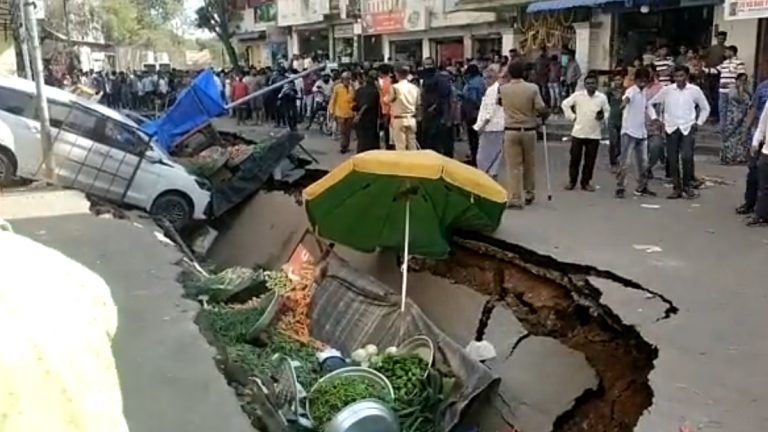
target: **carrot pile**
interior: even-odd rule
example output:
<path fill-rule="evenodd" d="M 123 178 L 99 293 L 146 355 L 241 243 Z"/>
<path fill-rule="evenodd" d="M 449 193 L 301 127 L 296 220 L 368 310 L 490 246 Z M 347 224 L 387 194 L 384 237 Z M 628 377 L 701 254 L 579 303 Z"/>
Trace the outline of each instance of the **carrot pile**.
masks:
<path fill-rule="evenodd" d="M 312 285 L 304 283 L 295 283 L 289 290 L 283 293 L 282 298 L 282 304 L 277 325 L 277 329 L 301 342 L 308 344 L 317 349 L 322 349 L 326 345 L 314 339 L 310 335 L 309 327 L 310 323 L 310 307 L 312 291 Z"/>

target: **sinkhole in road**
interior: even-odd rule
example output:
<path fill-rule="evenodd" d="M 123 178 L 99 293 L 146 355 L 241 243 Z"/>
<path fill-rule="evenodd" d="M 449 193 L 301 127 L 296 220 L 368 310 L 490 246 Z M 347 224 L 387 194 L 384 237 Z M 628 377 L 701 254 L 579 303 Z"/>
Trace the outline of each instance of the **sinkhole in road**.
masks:
<path fill-rule="evenodd" d="M 588 431 L 593 432 L 632 432 L 643 412 L 652 405 L 653 393 L 648 378 L 658 354 L 657 348 L 644 339 L 636 328 L 623 322 L 617 314 L 601 301 L 602 292 L 590 282 L 590 278 L 607 279 L 629 289 L 637 290 L 666 303 L 664 319 L 676 313 L 678 309 L 666 298 L 614 273 L 585 265 L 566 263 L 518 245 L 487 236 L 471 233 L 457 233 L 452 242 L 452 253 L 447 259 L 439 260 L 416 259 L 411 263 L 416 275 L 428 275 L 427 281 L 452 283 L 477 293 L 484 298 L 494 298 L 511 313 L 529 335 L 553 339 L 569 349 L 581 354 L 594 373 L 598 384 L 581 392 L 566 409 L 554 416 L 549 430 L 556 432 Z M 210 258 L 218 264 L 252 266 L 257 264 L 276 267 L 283 263 L 298 240 L 309 226 L 294 189 L 260 192 L 222 226 L 221 234 L 210 251 Z M 393 260 L 362 254 L 336 246 L 336 252 L 357 267 L 398 290 L 399 272 Z"/>
<path fill-rule="evenodd" d="M 414 267 L 465 286 L 491 298 L 495 298 L 509 309 L 530 335 L 549 337 L 582 354 L 597 376 L 598 385 L 583 392 L 569 409 L 557 416 L 552 427 L 552 432 L 569 432 L 582 431 L 601 432 L 632 431 L 644 411 L 652 405 L 653 393 L 648 378 L 658 354 L 657 348 L 645 340 L 635 328 L 624 323 L 618 315 L 600 301 L 601 293 L 587 277 L 598 277 L 610 280 L 631 289 L 641 290 L 666 303 L 665 318 L 677 313 L 677 308 L 666 298 L 616 274 L 588 266 L 565 263 L 523 247 L 484 235 L 461 233 L 452 239 L 453 252 L 449 258 L 442 260 L 416 260 Z"/>

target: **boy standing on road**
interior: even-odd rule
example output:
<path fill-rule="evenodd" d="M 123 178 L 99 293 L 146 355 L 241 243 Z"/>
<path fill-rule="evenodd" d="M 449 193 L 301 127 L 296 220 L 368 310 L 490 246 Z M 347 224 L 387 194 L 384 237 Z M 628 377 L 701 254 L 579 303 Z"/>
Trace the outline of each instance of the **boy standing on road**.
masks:
<path fill-rule="evenodd" d="M 584 163 L 581 169 L 581 189 L 593 193 L 596 189 L 591 183 L 592 178 L 601 138 L 601 125 L 610 114 L 610 107 L 605 95 L 597 91 L 598 82 L 596 74 L 589 73 L 584 80 L 584 90 L 577 91 L 566 99 L 562 104 L 563 111 L 567 119 L 574 122 L 572 133 L 572 140 L 570 152 L 569 181 L 565 189 L 572 190 L 576 187 L 583 158 Z"/>
<path fill-rule="evenodd" d="M 684 66 L 677 66 L 674 70 L 674 76 L 675 84 L 665 87 L 649 102 L 651 106 L 660 104 L 663 110 L 664 124 L 670 171 L 673 180 L 674 192 L 666 198 L 671 199 L 678 199 L 682 197 L 693 198 L 698 197 L 693 188 L 693 173 L 694 161 L 693 157 L 694 137 L 696 127 L 704 124 L 708 117 L 710 108 L 705 96 L 699 87 L 688 82 L 689 69 Z M 657 114 L 653 109 L 650 113 L 652 119 L 657 119 Z M 682 159 L 682 178 L 680 167 Z"/>
<path fill-rule="evenodd" d="M 649 107 L 644 89 L 649 79 L 648 69 L 642 68 L 636 71 L 634 85 L 628 89 L 622 99 L 621 108 L 623 112 L 621 131 L 621 143 L 619 163 L 617 174 L 617 189 L 615 194 L 616 198 L 625 198 L 626 175 L 634 152 L 638 184 L 635 195 L 656 196 L 647 186 L 648 179 L 646 174 L 648 158 L 647 131 L 645 125 L 645 117 Z"/>

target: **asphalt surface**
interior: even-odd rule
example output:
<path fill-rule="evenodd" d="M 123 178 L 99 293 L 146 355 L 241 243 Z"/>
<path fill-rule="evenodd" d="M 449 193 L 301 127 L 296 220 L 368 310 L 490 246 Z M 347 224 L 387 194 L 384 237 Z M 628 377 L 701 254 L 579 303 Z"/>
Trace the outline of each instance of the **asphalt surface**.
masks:
<path fill-rule="evenodd" d="M 137 226 L 128 221 L 108 220 L 72 211 L 65 215 L 21 218 L 10 217 L 9 197 L 0 197 L 0 217 L 7 218 L 16 232 L 59 250 L 102 276 L 110 286 L 119 314 L 119 324 L 113 347 L 122 389 L 125 416 L 132 432 L 169 432 L 254 431 L 234 395 L 213 362 L 214 351 L 203 338 L 193 320 L 198 307 L 196 303 L 181 298 L 183 288 L 174 281 L 179 269 L 174 263 L 181 257 L 175 248 L 161 244 L 154 235 L 155 228 L 147 221 L 137 221 L 145 226 Z M 45 200 L 57 206 L 69 209 L 83 204 L 71 196 L 54 196 Z M 18 210 L 14 214 L 34 216 L 39 212 Z"/>
<path fill-rule="evenodd" d="M 747 228 L 733 209 L 741 203 L 746 167 L 719 167 L 713 157 L 697 156 L 696 176 L 710 180 L 696 200 L 666 200 L 671 187 L 656 179 L 649 186 L 660 194 L 657 198 L 614 199 L 615 179 L 608 171 L 607 146 L 601 146 L 594 182 L 598 192 L 565 191 L 569 143 L 558 140 L 549 143 L 551 180 L 553 200 L 547 203 L 546 177 L 543 162 L 543 145 L 539 143 L 537 159 L 537 202 L 522 211 L 508 211 L 495 235 L 564 261 L 586 264 L 615 272 L 669 297 L 681 311 L 670 319 L 660 319 L 665 306 L 656 299 L 601 280 L 593 281 L 604 291 L 604 301 L 628 323 L 636 325 L 645 338 L 660 349 L 650 380 L 655 394 L 653 405 L 641 419 L 635 430 L 645 432 L 675 431 L 684 424 L 697 431 L 718 430 L 744 432 L 763 430 L 768 423 L 768 375 L 764 371 L 764 359 L 768 357 L 768 291 L 764 282 L 768 277 L 768 228 Z M 469 316 L 477 316 L 474 311 L 461 320 L 456 310 L 476 308 L 477 303 L 444 291 L 422 288 L 411 290 L 411 295 L 441 327 L 460 342 L 468 337 Z M 525 408 L 540 408 L 545 419 L 579 386 L 590 382 L 580 375 L 575 378 L 555 375 L 540 363 L 550 358 L 540 351 L 525 364 L 533 364 L 538 360 L 537 379 L 517 387 L 550 387 L 519 403 Z M 339 154 L 337 142 L 311 131 L 303 144 L 329 169 L 346 157 Z M 489 337 L 497 347 L 507 347 L 519 335 L 515 326 L 505 332 L 494 324 L 493 318 Z M 466 144 L 457 144 L 457 158 L 466 156 Z M 549 392 L 550 399 L 532 400 Z M 629 176 L 629 188 L 635 187 L 634 178 Z M 526 341 L 514 355 L 524 352 Z M 657 246 L 647 253 L 646 246 Z"/>
<path fill-rule="evenodd" d="M 646 432 L 675 431 L 686 422 L 696 431 L 754 432 L 768 425 L 768 378 L 763 365 L 768 355 L 768 294 L 764 282 L 768 276 L 768 229 L 747 228 L 733 210 L 741 201 L 744 167 L 718 167 L 705 158 L 697 159 L 697 176 L 717 180 L 696 200 L 669 201 L 662 198 L 613 199 L 614 181 L 607 171 L 607 148 L 602 148 L 595 181 L 597 193 L 563 191 L 567 166 L 567 143 L 554 142 L 550 144 L 553 201 L 547 203 L 542 149 L 539 145 L 537 176 L 538 202 L 523 211 L 507 211 L 497 236 L 565 261 L 583 263 L 610 270 L 668 296 L 681 310 L 676 316 L 660 320 L 664 306 L 652 297 L 598 280 L 594 281 L 604 292 L 604 301 L 660 350 L 650 381 L 655 393 L 654 404 L 641 419 L 636 430 Z M 126 416 L 133 432 L 176 431 L 252 431 L 233 393 L 213 364 L 213 353 L 192 321 L 197 305 L 181 298 L 182 288 L 174 282 L 178 252 L 159 243 L 148 226 L 138 228 L 129 222 L 98 219 L 82 213 L 82 205 L 68 196 L 51 201 L 33 193 L 0 197 L 0 216 L 10 220 L 16 231 L 58 249 L 102 275 L 112 289 L 120 314 L 120 325 L 114 347 L 123 390 Z M 543 338 L 531 338 L 522 343 L 506 368 L 520 371 L 505 382 L 512 391 L 539 390 L 515 402 L 519 412 L 534 411 L 529 431 L 542 429 L 583 388 L 592 384 L 584 372 L 583 360 Z M 411 291 L 416 301 L 450 335 L 462 343 L 471 335 L 471 320 L 482 301 L 456 287 L 422 288 Z M 494 314 L 488 338 L 504 353 L 520 334 L 510 314 Z M 303 143 L 327 169 L 342 161 L 336 141 L 312 132 Z M 670 190 L 656 180 L 650 186 L 664 195 Z M 243 128 L 244 133 L 264 134 L 262 129 Z M 645 252 L 641 246 L 657 246 L 656 252 Z M 459 146 L 457 156 L 462 157 L 467 150 Z M 243 239 L 243 246 L 255 242 Z"/>

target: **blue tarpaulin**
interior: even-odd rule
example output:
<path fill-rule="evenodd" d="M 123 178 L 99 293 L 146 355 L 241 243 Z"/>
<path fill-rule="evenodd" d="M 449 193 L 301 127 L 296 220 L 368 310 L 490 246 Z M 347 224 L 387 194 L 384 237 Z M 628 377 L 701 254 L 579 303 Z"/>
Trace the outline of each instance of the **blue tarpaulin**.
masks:
<path fill-rule="evenodd" d="M 207 69 L 194 80 L 189 87 L 181 92 L 172 106 L 161 118 L 142 124 L 141 129 L 150 135 L 156 137 L 160 147 L 168 152 L 177 140 L 189 132 L 207 123 L 213 118 L 223 115 L 227 110 L 216 78 L 212 70 Z"/>

